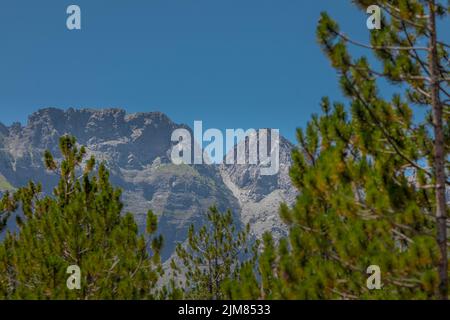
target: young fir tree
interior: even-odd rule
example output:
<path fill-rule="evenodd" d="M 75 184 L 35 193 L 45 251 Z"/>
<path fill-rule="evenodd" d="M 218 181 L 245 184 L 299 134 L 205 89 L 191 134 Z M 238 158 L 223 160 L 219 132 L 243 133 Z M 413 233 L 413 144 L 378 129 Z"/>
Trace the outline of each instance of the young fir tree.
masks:
<path fill-rule="evenodd" d="M 58 164 L 49 152 L 44 153 L 46 167 L 60 176 L 59 184 L 54 190 L 53 196 L 42 196 L 41 186 L 32 182 L 11 195 L 6 195 L 2 202 L 2 209 L 10 213 L 20 207 L 23 212 L 23 219 L 18 219 L 19 230 L 18 234 L 9 233 L 0 245 L 0 298 L 13 299 L 142 299 L 155 298 L 157 294 L 155 287 L 161 271 L 159 256 L 162 241 L 160 237 L 154 238 L 151 246 L 153 257 L 149 256 L 147 243 L 143 235 L 139 237 L 137 226 L 131 213 L 121 215 L 123 205 L 120 200 L 121 192 L 110 184 L 108 172 L 103 164 L 99 166 L 97 175 L 93 174 L 95 162 L 94 158 L 89 159 L 81 169 L 86 152 L 85 147 L 77 148 L 75 138 L 66 136 L 60 139 L 60 148 L 63 160 Z M 81 273 L 81 288 L 70 290 L 67 285 L 68 274 L 66 269 L 72 265 L 79 266 Z M 147 235 L 154 234 L 157 226 L 156 217 L 150 210 L 147 219 Z"/>
<path fill-rule="evenodd" d="M 196 232 L 192 224 L 189 230 L 186 245 L 179 244 L 176 249 L 177 257 L 172 262 L 175 279 L 181 274 L 183 281 L 182 285 L 186 288 L 185 299 L 218 300 L 230 297 L 230 293 L 234 291 L 235 282 L 231 282 L 240 274 L 242 266 L 254 265 L 257 243 L 251 246 L 249 236 L 249 225 L 243 231 L 237 231 L 231 211 L 224 213 L 219 212 L 217 208 L 212 206 L 207 216 L 208 222 Z M 177 266 L 177 259 L 182 263 Z"/>
<path fill-rule="evenodd" d="M 377 4 L 382 10 L 381 30 L 371 30 L 370 45 L 351 40 L 326 13 L 322 14 L 317 30 L 319 42 L 339 74 L 342 91 L 350 100 L 349 113 L 339 102 L 331 105 L 327 99 L 322 100 L 322 116 L 313 116 L 305 131 L 298 130 L 299 149 L 293 152 L 292 181 L 300 193 L 293 208 L 281 206 L 281 216 L 290 228 L 289 238 L 275 245 L 269 235 L 265 237 L 264 252 L 260 258 L 260 268 L 263 297 L 297 299 L 362 299 L 367 298 L 448 299 L 448 211 L 445 192 L 448 185 L 449 118 L 449 46 L 438 39 L 437 19 L 448 19 L 449 6 L 434 0 L 409 0 L 369 1 L 357 0 L 356 4 L 365 12 L 370 5 Z M 367 268 L 375 264 L 381 268 L 382 290 L 371 290 L 366 286 Z M 382 67 L 377 71 L 366 57 L 352 58 L 349 46 L 363 47 L 372 53 Z M 399 92 L 388 98 L 378 90 L 379 80 L 386 80 Z M 421 107 L 428 113 L 423 121 L 416 115 Z"/>

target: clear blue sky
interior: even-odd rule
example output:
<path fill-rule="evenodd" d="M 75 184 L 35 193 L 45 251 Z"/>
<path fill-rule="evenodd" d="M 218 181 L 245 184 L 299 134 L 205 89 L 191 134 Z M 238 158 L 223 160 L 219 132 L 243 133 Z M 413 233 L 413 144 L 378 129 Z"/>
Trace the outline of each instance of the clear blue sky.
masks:
<path fill-rule="evenodd" d="M 366 16 L 345 0 L 73 0 L 0 0 L 0 121 L 6 124 L 16 121 L 25 122 L 30 113 L 42 107 L 78 108 L 85 107 L 121 107 L 129 112 L 146 111 L 162 111 L 174 120 L 192 126 L 194 120 L 203 120 L 205 128 L 279 128 L 282 134 L 293 141 L 296 127 L 303 126 L 313 112 L 318 112 L 321 96 L 328 95 L 333 98 L 340 98 L 334 71 L 316 43 L 315 30 L 320 12 L 326 10 L 340 22 L 342 28 L 360 40 L 366 40 L 368 31 L 365 27 Z M 82 12 L 82 31 L 68 31 L 66 27 L 66 7 L 71 4 L 80 5 Z"/>

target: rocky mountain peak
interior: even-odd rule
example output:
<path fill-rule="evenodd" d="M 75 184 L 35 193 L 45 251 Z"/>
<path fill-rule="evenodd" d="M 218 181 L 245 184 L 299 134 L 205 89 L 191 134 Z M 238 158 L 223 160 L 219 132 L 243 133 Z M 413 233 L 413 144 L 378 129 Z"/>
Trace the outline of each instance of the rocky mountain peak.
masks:
<path fill-rule="evenodd" d="M 279 138 L 279 170 L 278 174 L 272 175 L 261 175 L 260 165 L 244 164 L 225 164 L 221 166 L 221 171 L 227 176 L 229 180 L 239 188 L 246 191 L 248 197 L 256 201 L 260 200 L 275 190 L 280 189 L 287 190 L 291 189 L 291 184 L 289 176 L 289 169 L 291 165 L 291 152 L 294 147 L 295 146 L 281 135 Z M 239 146 L 245 147 L 246 159 L 248 159 L 249 153 L 249 146 L 248 141 L 252 137 L 248 136 L 245 141 L 241 141 L 234 149 L 229 152 L 234 155 L 235 160 Z M 270 134 L 268 139 L 269 145 L 266 149 L 271 150 L 270 141 Z"/>
<path fill-rule="evenodd" d="M 95 154 L 101 153 L 112 163 L 120 167 L 140 168 L 151 163 L 157 158 L 168 160 L 168 153 L 172 145 L 170 138 L 173 131 L 177 128 L 186 126 L 174 124 L 165 114 L 158 112 L 152 112 L 127 114 L 125 110 L 117 108 L 101 109 L 69 109 L 65 110 L 54 108 L 43 108 L 29 116 L 26 126 L 14 125 L 9 128 L 5 126 L 0 127 L 0 132 L 6 136 L 5 147 L 10 150 L 15 158 L 24 156 L 30 149 L 43 150 L 48 149 L 57 155 L 59 137 L 66 134 L 76 135 L 78 143 L 85 145 Z M 20 150 L 15 153 L 14 149 Z"/>
<path fill-rule="evenodd" d="M 192 131 L 188 126 L 174 123 L 162 112 L 152 112 L 127 114 L 125 110 L 116 108 L 102 109 L 71 109 L 44 108 L 30 115 L 27 124 L 23 126 L 17 123 L 9 127 L 0 124 L 0 174 L 2 188 L 18 187 L 24 185 L 31 179 L 42 183 L 45 192 L 50 193 L 59 178 L 54 174 L 46 171 L 42 161 L 44 150 L 49 149 L 57 158 L 59 154 L 58 145 L 59 137 L 66 134 L 75 135 L 79 144 L 85 145 L 89 156 L 93 154 L 98 161 L 105 161 L 110 171 L 113 184 L 123 189 L 123 199 L 126 211 L 133 212 L 140 228 L 144 227 L 146 211 L 150 209 L 160 215 L 160 232 L 164 235 L 166 244 L 163 254 L 163 259 L 167 259 L 172 254 L 176 244 L 185 240 L 190 224 L 201 225 L 204 221 L 209 207 L 216 204 L 220 211 L 231 209 L 237 220 L 245 224 L 250 222 L 254 234 L 259 237 L 264 231 L 273 230 L 275 234 L 283 234 L 284 228 L 278 216 L 278 207 L 281 201 L 292 202 L 293 194 L 288 174 L 292 145 L 284 138 L 280 137 L 280 171 L 274 176 L 262 176 L 257 165 L 174 165 L 170 160 L 170 153 L 174 144 L 171 140 L 172 132 L 179 127 Z"/>
<path fill-rule="evenodd" d="M 8 127 L 7 127 L 3 124 L 0 121 L 0 134 L 1 136 L 5 136 L 9 134 L 9 130 Z"/>

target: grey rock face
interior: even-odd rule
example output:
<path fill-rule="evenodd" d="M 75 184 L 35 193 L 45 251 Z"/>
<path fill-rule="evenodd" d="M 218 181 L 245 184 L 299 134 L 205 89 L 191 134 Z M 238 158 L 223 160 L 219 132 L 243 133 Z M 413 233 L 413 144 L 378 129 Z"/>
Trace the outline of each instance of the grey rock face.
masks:
<path fill-rule="evenodd" d="M 243 165 L 218 166 L 214 165 L 175 165 L 170 162 L 170 154 L 173 144 L 170 140 L 172 132 L 178 128 L 190 129 L 184 125 L 175 124 L 165 114 L 158 112 L 128 114 L 122 109 L 69 109 L 65 111 L 54 108 L 46 108 L 33 113 L 25 126 L 17 123 L 7 127 L 0 123 L 0 189 L 11 186 L 18 187 L 24 185 L 31 179 L 42 182 L 45 192 L 50 193 L 57 181 L 57 177 L 45 170 L 42 160 L 44 151 L 48 149 L 58 157 L 59 153 L 58 146 L 59 137 L 65 134 L 75 135 L 79 144 L 86 146 L 88 155 L 94 155 L 98 161 L 105 161 L 111 173 L 112 182 L 123 189 L 123 199 L 125 203 L 125 210 L 134 213 L 140 228 L 144 228 L 146 212 L 150 209 L 160 215 L 159 230 L 165 237 L 165 246 L 162 259 L 168 259 L 173 252 L 176 243 L 185 241 L 189 224 L 201 225 L 204 221 L 208 207 L 214 204 L 221 210 L 232 209 L 238 220 L 245 224 L 250 223 L 255 235 L 260 236 L 262 232 L 271 230 L 282 235 L 285 230 L 278 217 L 278 207 L 281 200 L 291 203 L 295 197 L 288 175 L 291 144 L 282 138 L 280 149 L 280 171 L 278 175 L 270 176 L 261 176 L 257 166 Z"/>
<path fill-rule="evenodd" d="M 291 165 L 291 151 L 294 147 L 291 143 L 281 136 L 279 142 L 279 172 L 275 175 L 262 175 L 260 169 L 259 165 L 239 164 L 234 164 L 230 165 L 224 164 L 220 167 L 221 174 L 224 182 L 238 200 L 241 211 L 241 221 L 245 224 L 250 224 L 252 231 L 257 238 L 261 238 L 264 232 L 269 231 L 273 233 L 276 238 L 286 235 L 287 230 L 285 226 L 282 222 L 278 213 L 278 209 L 281 202 L 284 202 L 290 205 L 294 203 L 297 194 L 291 183 L 289 175 L 289 169 Z M 240 142 L 245 145 L 246 156 L 248 157 L 249 149 L 247 141 Z M 238 146 L 232 151 L 236 157 Z"/>

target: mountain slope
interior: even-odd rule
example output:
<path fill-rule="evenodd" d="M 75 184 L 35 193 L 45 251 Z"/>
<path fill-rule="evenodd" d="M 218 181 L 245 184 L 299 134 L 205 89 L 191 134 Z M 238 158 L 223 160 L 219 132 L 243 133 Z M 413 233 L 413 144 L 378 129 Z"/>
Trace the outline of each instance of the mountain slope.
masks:
<path fill-rule="evenodd" d="M 213 165 L 173 165 L 170 160 L 170 154 L 174 145 L 170 140 L 172 132 L 178 128 L 191 129 L 184 125 L 175 124 L 164 113 L 156 112 L 129 114 L 120 109 L 105 109 L 101 110 L 87 109 L 69 109 L 65 111 L 53 107 L 37 111 L 30 116 L 25 127 L 17 123 L 9 127 L 0 124 L 0 190 L 23 185 L 30 179 L 42 182 L 45 192 L 50 193 L 57 180 L 55 175 L 46 171 L 42 161 L 43 152 L 48 148 L 57 158 L 59 154 L 58 145 L 59 137 L 65 134 L 74 135 L 79 143 L 86 146 L 88 155 L 94 155 L 98 161 L 105 161 L 110 172 L 112 182 L 123 189 L 123 198 L 126 210 L 134 213 L 140 228 L 144 227 L 146 211 L 151 209 L 160 216 L 160 231 L 165 237 L 163 259 L 170 257 L 176 244 L 185 240 L 188 228 L 191 223 L 198 225 L 202 224 L 209 206 L 216 204 L 220 210 L 232 209 L 238 221 L 250 223 L 256 236 L 260 236 L 262 232 L 270 230 L 282 235 L 285 230 L 278 217 L 278 206 L 281 200 L 292 204 L 294 196 L 288 175 L 291 146 L 285 139 L 281 139 L 280 156 L 280 171 L 278 175 L 260 177 L 257 166 L 243 165 L 223 166 Z"/>

